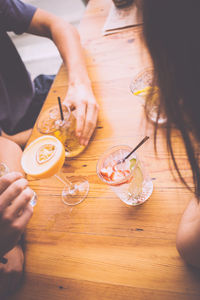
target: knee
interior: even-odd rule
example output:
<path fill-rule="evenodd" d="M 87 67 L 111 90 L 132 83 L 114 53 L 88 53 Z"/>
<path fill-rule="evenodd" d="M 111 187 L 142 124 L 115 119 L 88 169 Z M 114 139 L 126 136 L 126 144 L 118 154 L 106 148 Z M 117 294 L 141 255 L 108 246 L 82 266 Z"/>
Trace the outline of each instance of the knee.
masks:
<path fill-rule="evenodd" d="M 23 173 L 23 171 L 21 167 L 21 161 L 22 151 L 20 147 L 14 142 L 3 137 L 0 137 L 0 162 L 5 163 L 8 167 L 10 171 L 18 171 Z"/>
<path fill-rule="evenodd" d="M 0 137 L 0 158 L 1 160 L 1 156 L 7 154 L 7 155 L 10 154 L 14 155 L 17 154 L 21 155 L 22 153 L 22 151 L 19 145 L 18 145 L 14 142 L 8 139 L 1 136 Z"/>

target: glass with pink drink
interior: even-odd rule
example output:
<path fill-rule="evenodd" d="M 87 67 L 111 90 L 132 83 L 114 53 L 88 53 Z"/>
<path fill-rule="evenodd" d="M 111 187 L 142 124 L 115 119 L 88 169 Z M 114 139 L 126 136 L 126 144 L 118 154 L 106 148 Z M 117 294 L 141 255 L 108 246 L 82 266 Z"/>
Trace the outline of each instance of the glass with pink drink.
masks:
<path fill-rule="evenodd" d="M 151 195 L 153 190 L 153 184 L 146 171 L 143 164 L 141 162 L 135 152 L 127 159 L 124 162 L 118 163 L 123 160 L 125 156 L 131 152 L 132 148 L 126 145 L 119 145 L 107 150 L 100 158 L 97 164 L 97 173 L 100 179 L 105 183 L 111 187 L 111 188 L 122 201 L 129 205 L 134 206 L 144 203 Z"/>

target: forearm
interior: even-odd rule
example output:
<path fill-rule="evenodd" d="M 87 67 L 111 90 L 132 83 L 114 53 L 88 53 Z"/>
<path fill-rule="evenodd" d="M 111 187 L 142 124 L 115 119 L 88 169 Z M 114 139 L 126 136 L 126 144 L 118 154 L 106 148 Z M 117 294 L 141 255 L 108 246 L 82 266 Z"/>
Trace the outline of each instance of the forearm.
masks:
<path fill-rule="evenodd" d="M 33 129 L 30 129 L 26 130 L 22 132 L 18 133 L 14 135 L 8 135 L 2 131 L 2 136 L 14 142 L 20 146 L 22 148 L 24 148 L 27 142 L 30 137 L 32 130 Z"/>
<path fill-rule="evenodd" d="M 57 47 L 63 60 L 68 72 L 68 89 L 65 98 L 63 99 L 63 103 L 71 108 L 76 109 L 76 134 L 79 139 L 80 144 L 87 146 L 96 126 L 99 108 L 92 89 L 86 66 L 83 48 L 82 48 L 79 35 L 77 31 L 73 26 L 61 19 L 53 15 L 39 9 L 38 9 L 35 14 L 29 27 L 28 32 L 34 34 L 51 38 Z"/>
<path fill-rule="evenodd" d="M 90 84 L 90 82 L 85 62 L 84 53 L 83 49 L 81 45 L 80 38 L 76 28 L 64 20 L 54 15 L 40 9 L 37 9 L 29 27 L 28 32 L 34 34 L 50 38 L 55 44 L 68 70 L 69 82 L 71 84 L 77 83 Z"/>
<path fill-rule="evenodd" d="M 57 47 L 68 70 L 69 84 L 91 84 L 89 79 L 85 61 L 84 52 L 81 44 L 79 35 L 76 29 L 71 25 L 65 22 L 61 21 L 56 23 L 52 24 L 51 29 L 52 38 Z"/>
<path fill-rule="evenodd" d="M 184 260 L 190 264 L 197 267 L 200 267 L 200 206 L 195 198 L 189 202 L 189 203 L 182 217 L 177 233 L 177 240 L 176 238 L 177 249 Z"/>

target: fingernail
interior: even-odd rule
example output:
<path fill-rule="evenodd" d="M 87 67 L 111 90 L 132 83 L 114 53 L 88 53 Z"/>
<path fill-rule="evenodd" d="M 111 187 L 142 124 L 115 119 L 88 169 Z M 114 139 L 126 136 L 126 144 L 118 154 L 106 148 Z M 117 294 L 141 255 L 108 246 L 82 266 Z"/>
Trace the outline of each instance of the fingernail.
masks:
<path fill-rule="evenodd" d="M 33 190 L 33 196 L 29 203 L 30 203 L 30 204 L 33 208 L 37 203 L 37 195 Z"/>
<path fill-rule="evenodd" d="M 14 172 L 16 171 L 12 172 L 16 174 L 15 175 L 20 177 L 24 177 L 24 175 L 20 172 L 16 172 L 18 171 Z"/>
<path fill-rule="evenodd" d="M 78 132 L 76 132 L 77 137 L 80 137 L 81 133 L 79 130 Z"/>
<path fill-rule="evenodd" d="M 80 142 L 81 145 L 84 145 L 84 139 L 81 139 Z"/>
<path fill-rule="evenodd" d="M 85 140 L 84 145 L 87 146 L 88 144 L 88 140 Z"/>

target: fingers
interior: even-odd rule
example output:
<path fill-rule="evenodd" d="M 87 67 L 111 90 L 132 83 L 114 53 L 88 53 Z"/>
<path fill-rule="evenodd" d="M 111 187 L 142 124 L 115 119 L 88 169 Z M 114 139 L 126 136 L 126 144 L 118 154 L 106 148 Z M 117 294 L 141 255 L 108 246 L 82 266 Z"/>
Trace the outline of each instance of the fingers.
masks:
<path fill-rule="evenodd" d="M 76 135 L 79 139 L 80 144 L 87 146 L 85 145 L 87 145 L 92 134 L 96 126 L 99 107 L 95 99 L 92 91 L 91 86 L 79 85 L 76 87 L 72 87 L 68 89 L 68 93 L 66 98 L 63 103 L 71 107 L 73 107 L 72 106 L 76 108 Z"/>
<path fill-rule="evenodd" d="M 23 175 L 21 173 L 17 172 L 11 172 L 1 177 L 0 178 L 0 194 L 1 194 L 14 182 L 19 179 L 23 177 Z"/>
<path fill-rule="evenodd" d="M 18 196 L 19 195 L 21 194 L 23 190 L 27 187 L 28 183 L 28 182 L 26 179 L 22 178 L 19 179 L 11 183 L 5 191 L 1 194 L 0 209 L 1 210 L 3 210 L 13 202 L 15 201 Z"/>
<path fill-rule="evenodd" d="M 33 190 L 32 190 L 28 187 L 24 189 L 15 200 L 15 201 L 12 202 L 12 205 L 9 206 L 7 210 L 7 214 L 9 214 L 11 219 L 13 219 L 17 217 L 19 217 L 19 215 L 23 214 L 23 212 L 25 208 L 30 202 L 34 194 Z"/>
<path fill-rule="evenodd" d="M 77 108 L 77 112 L 76 116 L 77 118 L 76 133 L 77 137 L 81 138 L 82 134 L 84 127 L 85 122 L 86 108 L 86 104 L 83 100 Z"/>
<path fill-rule="evenodd" d="M 98 104 L 96 103 L 89 103 L 87 107 L 86 119 L 85 120 L 84 126 L 81 137 L 80 142 L 82 144 L 86 146 L 87 145 L 92 134 L 96 126 L 98 114 L 98 109 L 99 111 Z"/>
<path fill-rule="evenodd" d="M 72 111 L 75 109 L 75 105 L 74 104 L 71 100 L 68 100 L 64 102 L 61 104 L 69 108 L 71 112 Z"/>
<path fill-rule="evenodd" d="M 21 232 L 23 232 L 27 225 L 29 221 L 33 214 L 33 208 L 29 203 L 24 209 L 22 214 L 17 218 L 14 224 L 14 227 L 17 229 L 21 230 Z"/>
<path fill-rule="evenodd" d="M 22 174 L 13 172 L 4 176 L 0 178 L 0 187 L 1 191 L 3 191 L 0 195 L 0 222 L 2 230 L 5 229 L 7 235 L 7 239 L 11 238 L 11 245 L 12 241 L 16 242 L 24 231 L 27 224 L 33 213 L 33 208 L 29 203 L 33 196 L 33 191 L 28 187 L 28 182 L 26 179 L 22 178 Z M 10 250 L 9 241 L 8 243 L 8 247 Z"/>

